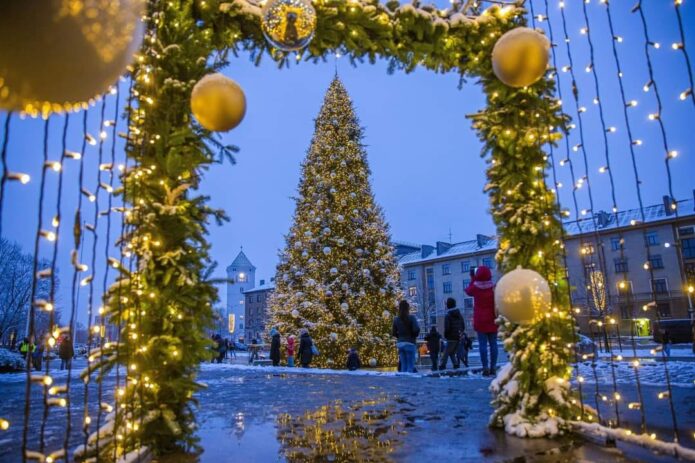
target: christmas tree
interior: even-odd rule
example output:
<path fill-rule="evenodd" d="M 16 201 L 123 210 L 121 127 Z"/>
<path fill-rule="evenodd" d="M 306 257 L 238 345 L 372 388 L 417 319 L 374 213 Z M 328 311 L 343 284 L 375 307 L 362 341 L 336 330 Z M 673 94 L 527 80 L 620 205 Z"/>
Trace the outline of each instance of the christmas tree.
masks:
<path fill-rule="evenodd" d="M 303 165 L 293 225 L 286 239 L 286 249 L 281 253 L 276 278 L 276 289 L 269 305 L 271 323 L 268 328 L 277 327 L 284 337 L 307 328 L 320 353 L 312 363 L 325 367 L 343 367 L 349 347 L 356 347 L 364 363 L 391 365 L 396 363 L 396 351 L 390 333 L 399 293 L 397 263 L 394 256 L 389 234 L 381 209 L 375 203 L 369 181 L 370 172 L 362 139 L 363 133 L 346 90 L 337 76 L 330 85 L 315 125 L 315 132 Z"/>

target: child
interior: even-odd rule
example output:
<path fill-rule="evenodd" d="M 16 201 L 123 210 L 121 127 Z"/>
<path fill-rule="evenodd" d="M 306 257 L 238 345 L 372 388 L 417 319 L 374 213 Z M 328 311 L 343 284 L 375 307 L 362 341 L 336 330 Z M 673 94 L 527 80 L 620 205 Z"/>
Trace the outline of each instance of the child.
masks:
<path fill-rule="evenodd" d="M 467 336 L 467 334 L 464 330 L 461 334 L 461 339 L 460 341 L 457 356 L 458 354 L 459 361 L 463 363 L 465 367 L 469 366 L 468 358 L 468 354 L 472 346 L 472 342 L 471 338 Z"/>
<path fill-rule="evenodd" d="M 361 362 L 358 354 L 356 348 L 351 348 L 348 353 L 347 362 L 347 369 L 350 371 L 354 371 L 361 368 Z"/>
<path fill-rule="evenodd" d="M 287 357 L 287 366 L 290 367 L 294 367 L 295 343 L 295 337 L 294 335 L 290 335 L 287 339 L 287 345 L 286 349 Z"/>

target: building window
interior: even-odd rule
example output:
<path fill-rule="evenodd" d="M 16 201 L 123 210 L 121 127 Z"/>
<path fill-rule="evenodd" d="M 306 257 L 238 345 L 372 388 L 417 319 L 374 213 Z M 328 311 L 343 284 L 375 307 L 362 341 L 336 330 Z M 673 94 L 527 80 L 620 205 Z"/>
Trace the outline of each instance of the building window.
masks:
<path fill-rule="evenodd" d="M 240 272 L 237 277 L 237 281 L 240 282 L 246 282 L 247 280 L 247 276 L 245 273 L 241 272 Z"/>
<path fill-rule="evenodd" d="M 668 302 L 661 302 L 657 303 L 657 310 L 659 314 L 660 317 L 666 318 L 670 318 L 671 316 L 670 303 Z"/>
<path fill-rule="evenodd" d="M 665 278 L 657 278 L 653 280 L 653 287 L 654 293 L 659 294 L 667 294 L 668 292 L 668 288 L 667 279 Z"/>
<path fill-rule="evenodd" d="M 621 304 L 620 307 L 621 318 L 625 320 L 631 319 L 632 317 L 632 307 L 631 305 Z"/>
<path fill-rule="evenodd" d="M 660 244 L 659 239 L 658 232 L 647 232 L 645 236 L 646 245 L 649 246 L 655 246 Z"/>
<path fill-rule="evenodd" d="M 587 263 L 584 265 L 585 273 L 586 274 L 590 274 L 595 271 L 596 264 L 592 262 L 593 263 Z"/>
<path fill-rule="evenodd" d="M 695 234 L 695 227 L 691 227 L 693 226 L 689 227 L 683 227 L 678 229 L 679 236 L 684 236 L 691 235 Z"/>
<path fill-rule="evenodd" d="M 615 258 L 614 261 L 615 269 L 615 273 L 627 273 L 628 271 L 628 265 L 627 258 Z"/>
<path fill-rule="evenodd" d="M 683 258 L 688 259 L 695 259 L 695 238 L 681 239 L 682 252 Z"/>
<path fill-rule="evenodd" d="M 450 275 L 451 273 L 450 265 L 448 264 L 443 264 L 442 267 L 442 274 L 445 275 Z"/>
<path fill-rule="evenodd" d="M 253 302 L 253 300 L 252 296 L 248 296 L 248 302 L 251 303 Z"/>
<path fill-rule="evenodd" d="M 443 285 L 443 291 L 445 294 L 449 294 L 452 293 L 452 283 L 450 282 L 444 282 Z"/>
<path fill-rule="evenodd" d="M 613 251 L 619 251 L 623 246 L 623 239 L 618 237 L 614 237 L 610 239 L 612 252 Z"/>
<path fill-rule="evenodd" d="M 663 260 L 661 255 L 651 255 L 649 260 L 651 268 L 654 269 L 663 269 L 664 267 Z"/>
<path fill-rule="evenodd" d="M 492 258 L 487 257 L 482 259 L 482 265 L 487 267 L 491 269 L 494 269 L 494 262 Z"/>
<path fill-rule="evenodd" d="M 408 274 L 408 280 L 415 280 L 416 278 L 416 274 L 415 270 L 408 270 L 407 276 Z"/>
<path fill-rule="evenodd" d="M 468 287 L 470 285 L 471 281 L 470 279 L 464 279 L 463 282 L 463 287 L 464 289 Z"/>
<path fill-rule="evenodd" d="M 473 307 L 473 302 L 474 302 L 473 298 L 465 298 L 464 301 L 464 309 L 472 309 Z"/>
<path fill-rule="evenodd" d="M 261 296 L 259 293 L 256 297 L 256 301 L 259 302 L 261 302 Z"/>
<path fill-rule="evenodd" d="M 411 297 L 415 297 L 417 294 L 417 288 L 414 286 L 410 286 L 408 289 L 408 295 Z"/>
<path fill-rule="evenodd" d="M 461 263 L 461 269 L 462 273 L 466 273 L 470 271 L 470 261 L 464 261 L 462 262 Z"/>

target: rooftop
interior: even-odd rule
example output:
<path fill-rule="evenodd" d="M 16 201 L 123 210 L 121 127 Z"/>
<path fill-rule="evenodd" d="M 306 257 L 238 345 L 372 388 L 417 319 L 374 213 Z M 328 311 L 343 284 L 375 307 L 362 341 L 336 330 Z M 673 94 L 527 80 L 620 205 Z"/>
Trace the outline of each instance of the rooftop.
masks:
<path fill-rule="evenodd" d="M 231 267 L 238 268 L 245 268 L 256 269 L 251 262 L 242 250 L 241 250 L 232 262 L 227 268 L 228 272 Z"/>

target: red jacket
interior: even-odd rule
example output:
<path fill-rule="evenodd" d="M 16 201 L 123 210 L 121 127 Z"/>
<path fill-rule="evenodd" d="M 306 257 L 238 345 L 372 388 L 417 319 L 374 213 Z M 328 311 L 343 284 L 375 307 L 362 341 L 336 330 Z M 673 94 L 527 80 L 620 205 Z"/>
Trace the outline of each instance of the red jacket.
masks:
<path fill-rule="evenodd" d="M 477 268 L 475 275 L 468 287 L 465 290 L 466 294 L 474 298 L 474 304 L 473 325 L 475 332 L 486 333 L 497 333 L 498 328 L 495 322 L 494 284 L 491 280 L 492 275 L 490 270 L 487 266 L 482 266 Z"/>
<path fill-rule="evenodd" d="M 291 337 L 287 339 L 287 349 L 286 347 L 287 356 L 294 356 L 295 354 L 295 338 Z"/>

